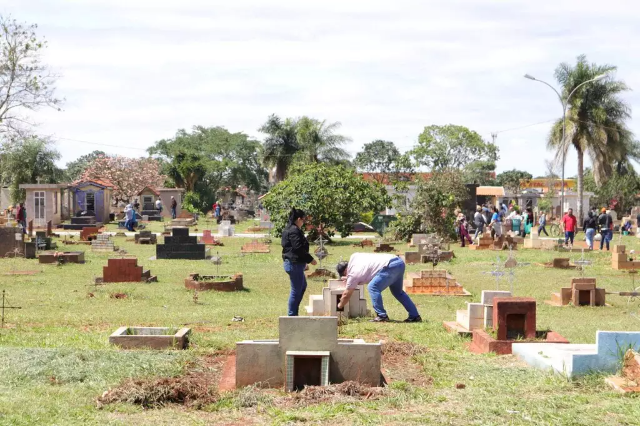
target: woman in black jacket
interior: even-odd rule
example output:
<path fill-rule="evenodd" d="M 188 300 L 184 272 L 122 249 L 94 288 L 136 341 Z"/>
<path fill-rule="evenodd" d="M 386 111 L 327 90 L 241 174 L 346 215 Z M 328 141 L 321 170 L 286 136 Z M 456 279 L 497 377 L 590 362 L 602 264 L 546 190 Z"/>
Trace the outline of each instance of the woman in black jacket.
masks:
<path fill-rule="evenodd" d="M 283 248 L 282 252 L 282 256 L 284 263 L 284 270 L 290 276 L 291 290 L 288 305 L 288 316 L 298 316 L 299 306 L 302 300 L 307 287 L 305 272 L 307 264 L 317 265 L 316 260 L 309 254 L 309 243 L 301 229 L 304 223 L 305 213 L 301 210 L 292 208 L 287 226 L 282 233 L 281 244 Z"/>

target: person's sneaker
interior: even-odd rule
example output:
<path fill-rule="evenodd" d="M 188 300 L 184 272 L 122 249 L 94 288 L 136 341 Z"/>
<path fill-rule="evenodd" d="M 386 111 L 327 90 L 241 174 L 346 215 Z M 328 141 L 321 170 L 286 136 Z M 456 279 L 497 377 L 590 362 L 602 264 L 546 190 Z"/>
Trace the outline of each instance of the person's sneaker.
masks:
<path fill-rule="evenodd" d="M 377 316 L 373 319 L 369 321 L 372 322 L 387 322 L 389 321 L 389 317 L 387 316 Z"/>
<path fill-rule="evenodd" d="M 421 322 L 422 322 L 422 320 L 421 316 L 419 316 L 412 318 L 413 317 L 409 317 L 403 321 L 406 323 Z"/>

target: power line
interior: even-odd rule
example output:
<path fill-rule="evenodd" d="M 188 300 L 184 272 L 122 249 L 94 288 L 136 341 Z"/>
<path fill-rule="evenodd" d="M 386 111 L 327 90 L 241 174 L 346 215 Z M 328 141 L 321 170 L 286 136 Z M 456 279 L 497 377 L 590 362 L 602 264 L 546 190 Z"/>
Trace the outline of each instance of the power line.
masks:
<path fill-rule="evenodd" d="M 87 141 L 75 139 L 59 137 L 52 137 L 52 139 L 59 140 L 69 141 L 81 143 L 98 146 L 105 146 L 109 147 L 126 149 L 146 151 L 148 149 L 144 148 L 139 148 L 116 145 L 101 143 Z"/>

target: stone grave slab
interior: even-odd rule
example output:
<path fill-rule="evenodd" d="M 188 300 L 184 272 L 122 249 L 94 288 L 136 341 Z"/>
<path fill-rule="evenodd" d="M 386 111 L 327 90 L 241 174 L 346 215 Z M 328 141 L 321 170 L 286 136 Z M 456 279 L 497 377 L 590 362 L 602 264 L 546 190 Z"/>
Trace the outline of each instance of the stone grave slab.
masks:
<path fill-rule="evenodd" d="M 95 239 L 91 241 L 91 247 L 92 251 L 101 252 L 110 252 L 117 251 L 118 248 L 110 238 L 109 234 L 97 234 Z"/>
<path fill-rule="evenodd" d="M 596 331 L 596 344 L 561 344 L 513 343 L 512 348 L 513 354 L 531 366 L 540 369 L 554 371 L 570 378 L 584 375 L 594 372 L 615 372 L 619 367 L 620 357 L 619 352 L 630 347 L 640 349 L 640 332 L 606 331 Z"/>
<path fill-rule="evenodd" d="M 467 309 L 456 311 L 456 321 L 444 321 L 443 324 L 446 329 L 452 332 L 456 332 L 461 335 L 467 336 L 471 334 L 474 329 L 493 328 L 493 299 L 497 297 L 504 298 L 512 296 L 510 291 L 502 291 L 482 290 L 481 303 L 473 303 L 467 302 Z"/>
<path fill-rule="evenodd" d="M 205 291 L 212 290 L 225 292 L 240 291 L 244 289 L 243 284 L 243 274 L 236 274 L 232 276 L 215 276 L 201 275 L 193 272 L 185 281 L 185 288 L 190 290 Z"/>
<path fill-rule="evenodd" d="M 38 256 L 39 263 L 44 264 L 52 264 L 61 262 L 66 263 L 84 263 L 84 252 L 55 252 L 41 252 Z"/>
<path fill-rule="evenodd" d="M 205 244 L 199 244 L 196 236 L 189 236 L 189 228 L 172 228 L 172 236 L 164 236 L 164 244 L 156 244 L 156 259 L 187 259 L 196 260 L 205 259 L 207 253 Z"/>
<path fill-rule="evenodd" d="M 175 329 L 166 327 L 121 327 L 108 337 L 110 343 L 125 349 L 142 349 L 146 348 L 155 349 L 185 349 L 188 347 L 191 330 L 188 328 Z"/>
<path fill-rule="evenodd" d="M 342 280 L 337 279 L 335 280 L 329 280 L 327 284 L 322 290 L 322 295 L 310 295 L 309 300 L 309 304 L 306 308 L 306 311 L 309 316 L 337 316 L 341 314 L 348 318 L 356 318 L 369 316 L 369 312 L 365 295 L 364 285 L 359 285 L 349 301 L 342 311 L 338 311 L 337 306 L 346 287 L 346 282 Z"/>

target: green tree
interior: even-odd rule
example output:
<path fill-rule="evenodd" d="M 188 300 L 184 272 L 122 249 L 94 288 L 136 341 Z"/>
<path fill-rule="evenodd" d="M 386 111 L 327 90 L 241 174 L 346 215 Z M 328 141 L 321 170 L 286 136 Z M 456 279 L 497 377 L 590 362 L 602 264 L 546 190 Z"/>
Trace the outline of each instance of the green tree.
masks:
<path fill-rule="evenodd" d="M 412 201 L 410 212 L 400 217 L 398 221 L 392 223 L 391 228 L 398 240 L 408 240 L 413 233 L 436 233 L 443 237 L 455 237 L 454 223 L 456 218 L 454 212 L 456 208 L 460 208 L 468 197 L 469 193 L 464 183 L 464 176 L 457 172 L 434 172 L 429 179 L 417 181 L 416 195 Z"/>
<path fill-rule="evenodd" d="M 484 185 L 493 186 L 497 184 L 495 176 L 496 162 L 491 160 L 478 160 L 467 164 L 463 170 L 465 182 L 472 183 L 476 183 L 480 185 Z"/>
<path fill-rule="evenodd" d="M 594 193 L 594 197 L 591 198 L 590 203 L 591 207 L 611 207 L 620 215 L 627 214 L 632 207 L 636 204 L 636 197 L 640 190 L 640 179 L 637 174 L 633 169 L 627 170 L 623 172 L 614 171 L 611 177 L 601 185 L 596 184 L 592 168 L 587 168 L 584 173 L 584 185 L 586 190 Z"/>
<path fill-rule="evenodd" d="M 62 101 L 54 96 L 54 85 L 57 78 L 41 60 L 41 54 L 47 43 L 36 35 L 37 24 L 31 25 L 20 23 L 8 16 L 0 15 L 0 134 L 11 134 L 29 123 L 20 114 L 29 111 L 33 111 L 46 106 L 59 109 Z"/>
<path fill-rule="evenodd" d="M 270 213 L 276 234 L 280 235 L 286 224 L 291 207 L 300 208 L 307 213 L 310 224 L 331 236 L 336 231 L 343 237 L 350 235 L 354 223 L 359 222 L 362 214 L 372 211 L 379 211 L 388 206 L 390 200 L 384 187 L 378 184 L 364 181 L 362 177 L 342 166 L 334 166 L 323 163 L 313 163 L 305 165 L 297 165 L 292 168 L 289 177 L 272 188 L 268 195 L 263 200 L 263 204 Z"/>
<path fill-rule="evenodd" d="M 219 190 L 223 187 L 247 186 L 251 190 L 260 191 L 265 188 L 267 173 L 260 163 L 261 144 L 242 133 L 231 133 L 223 127 L 211 127 L 195 126 L 191 133 L 182 129 L 177 132 L 175 138 L 158 141 L 147 152 L 163 160 L 163 171 L 176 186 L 187 190 L 193 209 L 207 211 L 215 201 Z"/>
<path fill-rule="evenodd" d="M 419 136 L 418 144 L 412 151 L 412 155 L 419 165 L 430 167 L 432 171 L 441 171 L 462 170 L 470 164 L 479 161 L 495 162 L 498 158 L 498 147 L 492 143 L 484 141 L 478 133 L 463 126 L 451 125 L 442 126 L 432 125 L 425 128 Z"/>
<path fill-rule="evenodd" d="M 282 181 L 287 175 L 288 170 L 294 161 L 294 155 L 300 151 L 301 147 L 298 141 L 297 121 L 293 119 L 282 120 L 274 114 L 260 127 L 259 131 L 267 135 L 263 145 L 262 158 L 265 165 L 274 169 L 275 178 L 276 182 Z"/>
<path fill-rule="evenodd" d="M 303 157 L 303 161 L 316 162 L 327 162 L 336 164 L 350 160 L 350 154 L 341 147 L 352 140 L 345 136 L 335 133 L 341 126 L 340 122 L 329 123 L 325 120 L 318 120 L 304 116 L 297 121 L 297 138 Z"/>
<path fill-rule="evenodd" d="M 616 70 L 616 66 L 591 64 L 587 62 L 586 56 L 580 55 L 574 67 L 564 62 L 558 66 L 555 72 L 556 79 L 562 87 L 562 95 L 565 100 L 576 88 L 578 88 L 569 101 L 566 117 L 566 136 L 562 140 L 562 118 L 553 125 L 548 141 L 548 146 L 556 151 L 558 159 L 565 156 L 572 146 L 576 152 L 578 160 L 578 217 L 583 218 L 582 205 L 584 186 L 584 154 L 590 155 L 593 166 L 593 172 L 596 183 L 600 184 L 613 174 L 613 168 L 615 164 L 626 162 L 629 158 L 637 155 L 637 144 L 633 139 L 633 135 L 626 126 L 626 120 L 630 118 L 630 108 L 619 96 L 630 89 L 623 82 L 615 80 L 609 73 Z M 577 87 L 583 83 L 604 74 L 608 74 L 605 78 Z"/>
<path fill-rule="evenodd" d="M 52 183 L 58 183 L 64 178 L 64 172 L 56 165 L 56 161 L 60 159 L 60 153 L 54 149 L 49 141 L 35 137 L 30 138 L 20 139 L 11 144 L 5 143 L 0 150 L 0 171 L 2 183 L 10 185 L 12 202 L 16 203 L 24 200 L 25 195 L 23 191 L 19 189 L 19 184 Z"/>
<path fill-rule="evenodd" d="M 369 173 L 379 173 L 377 180 L 380 184 L 389 181 L 394 181 L 393 176 L 402 173 L 409 173 L 413 171 L 409 156 L 401 154 L 393 142 L 381 140 L 375 140 L 375 141 L 365 144 L 362 151 L 356 154 L 354 164 L 358 171 Z"/>
<path fill-rule="evenodd" d="M 102 156 L 106 156 L 105 152 L 98 150 L 96 150 L 88 154 L 82 156 L 73 161 L 66 163 L 65 175 L 67 180 L 72 181 L 76 181 L 83 174 L 87 167 L 99 157 Z"/>
<path fill-rule="evenodd" d="M 514 169 L 500 173 L 495 177 L 499 185 L 502 186 L 510 192 L 514 194 L 516 200 L 520 194 L 522 190 L 522 185 L 528 182 L 532 179 L 532 175 L 528 172 Z"/>

